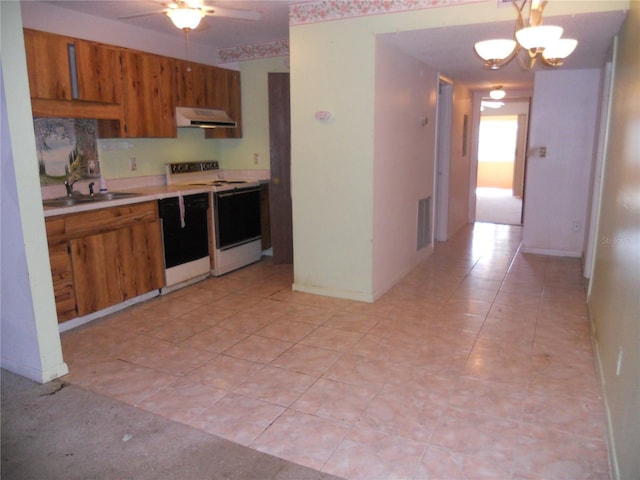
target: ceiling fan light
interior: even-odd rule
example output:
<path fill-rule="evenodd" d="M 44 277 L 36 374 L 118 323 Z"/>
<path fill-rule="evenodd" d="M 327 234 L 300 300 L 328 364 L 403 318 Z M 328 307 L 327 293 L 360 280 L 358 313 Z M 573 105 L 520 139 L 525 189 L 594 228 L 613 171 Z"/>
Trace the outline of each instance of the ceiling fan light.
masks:
<path fill-rule="evenodd" d="M 573 39 L 561 39 L 546 48 L 543 53 L 543 58 L 547 60 L 563 59 L 569 56 L 575 49 L 577 45 L 577 40 Z"/>
<path fill-rule="evenodd" d="M 492 89 L 489 94 L 490 98 L 494 100 L 500 100 L 504 98 L 506 96 L 506 92 L 501 88 L 503 87 L 497 87 L 493 89 Z"/>
<path fill-rule="evenodd" d="M 194 29 L 198 26 L 200 21 L 204 14 L 201 10 L 190 8 L 176 8 L 178 9 L 169 10 L 167 14 L 177 28 L 182 29 Z"/>
<path fill-rule="evenodd" d="M 518 30 L 515 34 L 518 42 L 522 47 L 528 50 L 542 50 L 553 44 L 559 40 L 563 32 L 563 28 L 558 26 L 546 25 L 538 25 L 540 26 L 529 27 Z"/>
<path fill-rule="evenodd" d="M 493 62 L 505 60 L 507 58 L 512 54 L 516 46 L 516 41 L 509 39 L 494 39 L 492 40 L 488 40 L 477 42 L 474 47 L 478 55 L 487 62 Z"/>

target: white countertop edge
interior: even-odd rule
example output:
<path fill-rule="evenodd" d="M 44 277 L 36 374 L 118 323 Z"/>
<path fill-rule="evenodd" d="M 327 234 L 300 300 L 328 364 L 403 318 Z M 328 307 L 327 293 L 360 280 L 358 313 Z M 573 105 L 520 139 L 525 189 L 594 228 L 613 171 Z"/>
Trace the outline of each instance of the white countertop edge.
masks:
<path fill-rule="evenodd" d="M 121 190 L 116 190 L 119 192 L 140 194 L 135 196 L 112 200 L 99 201 L 94 203 L 81 203 L 72 206 L 56 207 L 43 206 L 45 218 L 55 216 L 82 212 L 105 208 L 114 207 L 159 200 L 166 198 L 170 198 L 189 194 L 208 193 L 214 190 L 209 186 L 165 186 L 159 187 L 145 187 L 133 189 Z"/>

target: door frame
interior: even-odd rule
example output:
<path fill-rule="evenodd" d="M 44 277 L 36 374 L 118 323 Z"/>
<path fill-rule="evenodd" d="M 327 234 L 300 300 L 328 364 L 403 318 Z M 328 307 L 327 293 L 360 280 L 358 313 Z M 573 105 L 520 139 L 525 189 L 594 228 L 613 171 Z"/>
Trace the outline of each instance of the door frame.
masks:
<path fill-rule="evenodd" d="M 436 159 L 434 163 L 434 186 L 435 198 L 434 233 L 435 241 L 446 241 L 448 237 L 449 184 L 450 176 L 451 143 L 453 108 L 453 82 L 440 74 L 438 86 L 438 96 L 436 108 L 436 130 L 435 135 L 436 139 L 435 152 Z"/>

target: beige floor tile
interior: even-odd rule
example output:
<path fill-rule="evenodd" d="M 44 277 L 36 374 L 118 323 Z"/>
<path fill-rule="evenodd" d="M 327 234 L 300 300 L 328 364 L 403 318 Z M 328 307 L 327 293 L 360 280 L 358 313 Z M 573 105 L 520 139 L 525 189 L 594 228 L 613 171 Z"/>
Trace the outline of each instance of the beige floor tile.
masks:
<path fill-rule="evenodd" d="M 161 388 L 154 393 L 148 396 L 137 405 L 142 408 L 171 420 L 183 423 L 188 423 L 189 421 L 228 393 L 227 391 L 197 382 L 193 382 L 184 379 L 180 379 L 171 384 Z"/>
<path fill-rule="evenodd" d="M 186 378 L 190 381 L 199 382 L 222 389 L 231 390 L 241 383 L 261 370 L 263 365 L 246 360 L 222 355 L 218 355 L 190 373 Z"/>
<path fill-rule="evenodd" d="M 368 429 L 356 427 L 350 432 L 330 458 L 321 471 L 346 478 L 358 480 L 383 479 L 410 479 L 414 475 L 425 449 L 425 444 Z"/>
<path fill-rule="evenodd" d="M 320 378 L 290 407 L 294 410 L 352 425 L 356 423 L 379 389 L 377 386 L 361 386 L 353 385 L 328 379 Z"/>
<path fill-rule="evenodd" d="M 311 376 L 276 367 L 267 366 L 254 375 L 237 386 L 232 390 L 236 393 L 286 407 L 292 404 L 299 397 L 306 392 L 317 378 Z"/>
<path fill-rule="evenodd" d="M 296 344 L 271 363 L 270 365 L 318 377 L 324 374 L 342 355 L 338 352 L 317 348 L 299 344 Z"/>
<path fill-rule="evenodd" d="M 284 407 L 233 393 L 229 393 L 197 416 L 188 422 L 189 425 L 246 446 L 250 444 L 285 411 Z"/>
<path fill-rule="evenodd" d="M 349 431 L 350 427 L 341 423 L 296 411 L 289 410 L 283 414 L 250 445 L 257 450 L 313 468 L 320 470 Z"/>
<path fill-rule="evenodd" d="M 256 335 L 283 340 L 289 342 L 296 343 L 317 328 L 317 325 L 291 320 L 288 317 L 275 320 L 256 332 Z"/>
<path fill-rule="evenodd" d="M 268 453 L 350 479 L 507 479 L 511 480 L 609 478 L 603 406 L 594 366 L 579 260 L 517 253 L 522 228 L 488 224 L 477 224 L 463 228 L 447 242 L 435 244 L 434 253 L 373 304 L 290 291 L 294 272 L 291 265 L 274 265 L 267 259 L 221 277 L 213 277 L 62 334 L 63 355 L 71 370 L 65 381 Z"/>
<path fill-rule="evenodd" d="M 578 479 L 604 479 L 609 478 L 609 464 L 606 444 L 603 439 L 592 439 L 573 434 L 545 428 L 524 425 L 522 435 L 517 450 L 515 467 L 518 474 L 517 478 L 529 478 Z"/>
<path fill-rule="evenodd" d="M 251 335 L 228 349 L 224 353 L 230 356 L 244 359 L 263 364 L 268 364 L 294 345 L 290 342 L 268 338 L 255 335 Z"/>
<path fill-rule="evenodd" d="M 520 437 L 520 430 L 519 423 L 470 411 L 448 408 L 442 416 L 438 425 L 431 439 L 430 444 L 464 455 L 487 460 L 503 466 L 508 466 L 512 464 Z"/>
<path fill-rule="evenodd" d="M 363 333 L 354 332 L 338 329 L 320 326 L 300 341 L 300 344 L 313 347 L 343 352 L 348 351 L 363 337 Z"/>

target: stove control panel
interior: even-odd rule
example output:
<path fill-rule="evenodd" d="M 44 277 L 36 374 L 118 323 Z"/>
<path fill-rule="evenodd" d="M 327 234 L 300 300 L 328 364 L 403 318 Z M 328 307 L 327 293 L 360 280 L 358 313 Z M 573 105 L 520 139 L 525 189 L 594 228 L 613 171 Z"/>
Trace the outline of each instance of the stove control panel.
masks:
<path fill-rule="evenodd" d="M 206 162 L 196 162 L 174 163 L 168 164 L 168 169 L 170 174 L 177 174 L 197 172 L 210 171 L 214 171 L 219 169 L 219 161 L 208 161 Z"/>

